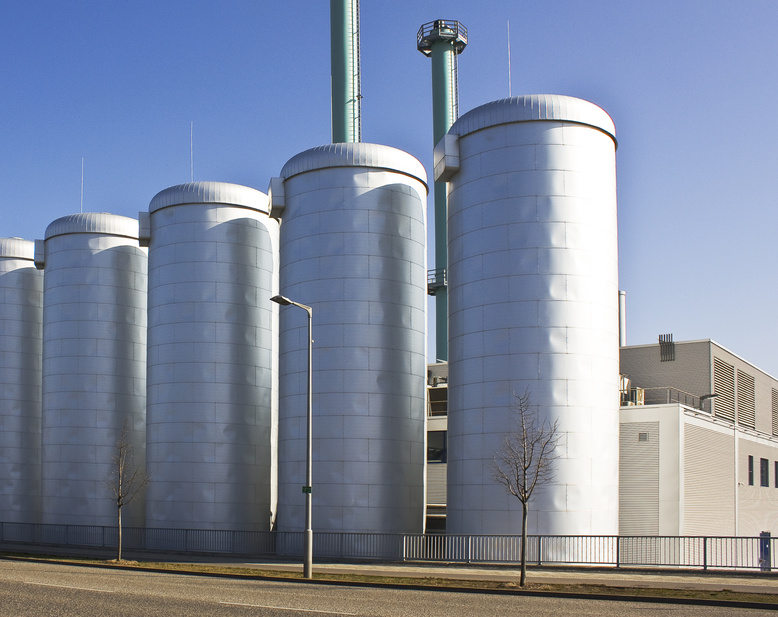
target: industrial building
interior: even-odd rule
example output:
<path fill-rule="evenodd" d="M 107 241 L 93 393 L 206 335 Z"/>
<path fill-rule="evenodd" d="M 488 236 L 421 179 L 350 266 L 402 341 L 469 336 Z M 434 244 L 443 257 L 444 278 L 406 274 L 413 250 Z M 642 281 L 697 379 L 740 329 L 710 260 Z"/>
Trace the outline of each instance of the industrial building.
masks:
<path fill-rule="evenodd" d="M 0 239 L 0 385 L 0 520 L 112 526 L 116 510 L 104 486 L 119 433 L 128 424 L 135 450 L 153 479 L 144 498 L 133 504 L 125 522 L 149 529 L 300 531 L 311 496 L 309 442 L 312 438 L 316 488 L 312 517 L 319 532 L 515 534 L 521 530 L 521 504 L 492 479 L 491 463 L 502 436 L 511 429 L 512 393 L 527 391 L 542 417 L 560 424 L 555 480 L 539 488 L 531 507 L 530 533 L 561 535 L 754 533 L 773 524 L 764 507 L 778 487 L 778 382 L 710 341 L 626 348 L 618 282 L 615 126 L 606 112 L 593 103 L 562 95 L 525 95 L 487 103 L 458 117 L 455 66 L 468 38 L 460 23 L 441 19 L 421 26 L 416 46 L 432 59 L 435 114 L 434 142 L 435 264 L 428 264 L 426 204 L 430 185 L 424 166 L 414 156 L 386 145 L 360 143 L 358 2 L 333 2 L 333 62 L 333 143 L 308 149 L 286 161 L 265 192 L 222 182 L 193 182 L 162 189 L 136 220 L 103 213 L 78 213 L 53 221 L 37 244 L 13 238 Z M 437 360 L 427 366 L 427 294 L 436 297 Z M 305 355 L 311 340 L 302 312 L 279 308 L 270 298 L 292 298 L 312 310 L 314 357 Z M 653 388 L 688 392 L 690 398 L 653 404 Z M 725 501 L 730 509 L 712 527 L 703 515 Z M 305 416 L 313 413 L 313 438 Z"/>
<path fill-rule="evenodd" d="M 622 535 L 688 535 L 754 536 L 778 527 L 778 380 L 711 340 L 673 342 L 671 336 L 664 336 L 661 343 L 621 348 L 621 370 L 624 375 L 620 416 L 620 483 L 619 530 Z"/>
<path fill-rule="evenodd" d="M 620 347 L 621 386 L 619 420 L 619 534 L 626 536 L 754 536 L 778 528 L 778 380 L 712 340 L 674 342 L 665 335 L 661 343 Z M 446 531 L 448 416 L 448 364 L 436 363 L 428 366 L 427 533 Z"/>

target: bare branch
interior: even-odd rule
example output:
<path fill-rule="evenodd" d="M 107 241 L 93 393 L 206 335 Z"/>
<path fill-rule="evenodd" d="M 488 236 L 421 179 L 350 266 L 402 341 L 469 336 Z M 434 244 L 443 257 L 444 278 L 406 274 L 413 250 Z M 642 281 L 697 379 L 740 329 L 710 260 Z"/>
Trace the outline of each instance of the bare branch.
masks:
<path fill-rule="evenodd" d="M 494 455 L 492 466 L 492 474 L 495 481 L 503 485 L 508 493 L 516 497 L 522 503 L 522 532 L 520 585 L 524 586 L 526 578 L 526 556 L 528 504 L 537 486 L 551 482 L 554 478 L 555 470 L 553 462 L 558 457 L 555 452 L 560 438 L 558 420 L 551 423 L 540 415 L 538 409 L 532 407 L 528 388 L 521 396 L 514 392 L 511 406 L 514 422 L 514 429 L 504 436 L 501 446 Z"/>
<path fill-rule="evenodd" d="M 122 508 L 131 503 L 150 482 L 151 478 L 142 466 L 135 463 L 133 446 L 130 434 L 129 420 L 125 420 L 116 443 L 112 460 L 113 466 L 106 483 L 107 487 L 117 506 L 118 535 L 118 555 L 117 560 L 121 562 L 122 528 Z"/>

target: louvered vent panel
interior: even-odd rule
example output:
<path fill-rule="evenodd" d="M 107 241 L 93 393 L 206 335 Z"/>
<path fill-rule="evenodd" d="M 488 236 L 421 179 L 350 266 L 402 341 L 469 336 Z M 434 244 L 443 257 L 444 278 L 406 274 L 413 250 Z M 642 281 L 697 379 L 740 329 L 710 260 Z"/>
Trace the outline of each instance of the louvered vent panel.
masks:
<path fill-rule="evenodd" d="M 772 434 L 778 436 L 778 390 L 774 389 L 771 389 L 772 399 Z M 775 471 L 777 471 L 776 475 L 778 478 L 778 466 Z"/>
<path fill-rule="evenodd" d="M 622 535 L 658 535 L 659 528 L 659 422 L 654 422 L 623 423 L 620 428 L 619 505 L 619 530 Z"/>
<path fill-rule="evenodd" d="M 755 428 L 755 382 L 754 377 L 738 369 L 737 374 L 737 415 L 739 424 L 751 428 Z"/>
<path fill-rule="evenodd" d="M 716 416 L 734 421 L 735 417 L 735 371 L 733 366 L 714 356 L 714 392 L 718 395 L 714 400 L 714 411 Z"/>
<path fill-rule="evenodd" d="M 445 505 L 447 498 L 447 463 L 427 464 L 427 501 L 428 505 Z"/>

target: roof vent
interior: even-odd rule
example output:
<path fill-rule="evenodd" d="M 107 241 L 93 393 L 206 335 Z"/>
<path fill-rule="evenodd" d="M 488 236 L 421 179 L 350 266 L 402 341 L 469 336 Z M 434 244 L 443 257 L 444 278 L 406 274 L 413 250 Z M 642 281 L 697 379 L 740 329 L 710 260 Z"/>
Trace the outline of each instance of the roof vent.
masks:
<path fill-rule="evenodd" d="M 659 335 L 660 355 L 660 362 L 675 361 L 675 345 L 673 341 L 673 334 L 663 334 Z"/>

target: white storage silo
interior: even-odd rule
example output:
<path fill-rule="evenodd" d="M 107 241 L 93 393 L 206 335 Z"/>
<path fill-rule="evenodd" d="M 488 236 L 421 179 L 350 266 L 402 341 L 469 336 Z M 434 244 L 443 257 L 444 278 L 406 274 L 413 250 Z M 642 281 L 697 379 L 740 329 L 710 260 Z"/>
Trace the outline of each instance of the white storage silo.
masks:
<path fill-rule="evenodd" d="M 286 163 L 279 178 L 271 182 L 272 216 L 281 217 L 281 294 L 313 308 L 313 528 L 318 531 L 370 532 L 419 532 L 423 529 L 424 507 L 426 332 L 426 172 L 416 158 L 394 148 L 362 143 L 325 145 L 299 154 Z M 281 314 L 279 453 L 279 530 L 303 531 L 306 439 L 307 317 L 300 309 L 285 307 Z"/>
<path fill-rule="evenodd" d="M 270 530 L 275 509 L 275 466 L 272 450 L 277 429 L 277 359 L 277 308 L 268 301 L 277 288 L 277 222 L 267 217 L 267 195 L 254 189 L 229 183 L 198 182 L 169 188 L 158 193 L 141 219 L 149 247 L 148 399 L 147 404 L 148 469 L 153 479 L 147 497 L 147 527 L 158 528 L 237 530 Z"/>
<path fill-rule="evenodd" d="M 561 438 L 555 463 L 556 479 L 537 490 L 530 506 L 529 533 L 552 534 L 617 534 L 618 493 L 618 429 L 619 343 L 615 161 L 615 128 L 606 112 L 589 102 L 565 96 L 534 95 L 501 100 L 479 107 L 459 118 L 436 150 L 436 175 L 449 181 L 449 273 L 450 323 L 447 529 L 448 533 L 505 534 L 521 532 L 521 504 L 492 478 L 492 462 L 504 433 L 513 429 L 510 407 L 513 393 L 529 393 L 533 406 L 549 421 L 559 420 Z"/>
<path fill-rule="evenodd" d="M 43 275 L 34 266 L 34 243 L 17 238 L 0 238 L 0 522 L 37 522 L 40 514 L 40 456 L 42 307 Z"/>
<path fill-rule="evenodd" d="M 42 523 L 94 525 L 115 525 L 117 512 L 112 495 L 106 484 L 112 471 L 117 441 L 126 421 L 137 464 L 142 466 L 145 458 L 146 273 L 147 259 L 145 251 L 138 246 L 138 220 L 105 213 L 81 213 L 60 218 L 48 226 L 44 241 L 36 246 L 36 265 L 44 268 L 42 441 Z M 143 525 L 145 508 L 140 498 L 123 510 L 124 523 L 129 526 Z"/>

